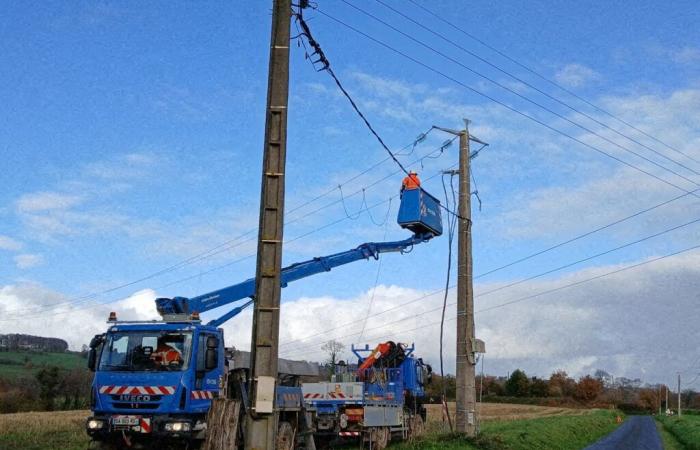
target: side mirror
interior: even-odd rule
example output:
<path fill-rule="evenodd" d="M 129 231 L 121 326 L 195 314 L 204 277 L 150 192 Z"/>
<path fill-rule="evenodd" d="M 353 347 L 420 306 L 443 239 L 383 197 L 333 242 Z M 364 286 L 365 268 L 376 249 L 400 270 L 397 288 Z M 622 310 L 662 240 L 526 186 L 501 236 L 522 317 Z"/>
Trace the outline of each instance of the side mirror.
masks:
<path fill-rule="evenodd" d="M 218 364 L 217 352 L 217 348 L 207 348 L 205 354 L 205 370 L 212 370 L 216 368 Z"/>
<path fill-rule="evenodd" d="M 88 361 L 87 365 L 89 370 L 94 372 L 96 367 L 97 357 L 97 348 L 102 345 L 105 339 L 105 334 L 94 335 L 89 344 Z"/>
<path fill-rule="evenodd" d="M 88 369 L 93 372 L 95 371 L 96 365 L 97 353 L 95 348 L 90 348 L 88 355 L 87 361 Z"/>
<path fill-rule="evenodd" d="M 100 335 L 95 335 L 91 340 L 89 346 L 89 348 L 94 349 L 96 348 L 104 342 L 105 335 L 103 334 L 98 334 Z"/>

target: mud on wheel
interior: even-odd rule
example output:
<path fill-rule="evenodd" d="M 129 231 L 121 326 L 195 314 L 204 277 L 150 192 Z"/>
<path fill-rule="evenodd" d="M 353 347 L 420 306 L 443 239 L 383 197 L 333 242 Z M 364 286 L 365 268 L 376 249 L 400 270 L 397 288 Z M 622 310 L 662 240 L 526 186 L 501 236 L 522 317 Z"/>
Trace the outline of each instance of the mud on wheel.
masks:
<path fill-rule="evenodd" d="M 294 450 L 294 442 L 295 434 L 294 430 L 292 426 L 289 422 L 281 422 L 278 429 L 276 445 L 276 450 Z"/>

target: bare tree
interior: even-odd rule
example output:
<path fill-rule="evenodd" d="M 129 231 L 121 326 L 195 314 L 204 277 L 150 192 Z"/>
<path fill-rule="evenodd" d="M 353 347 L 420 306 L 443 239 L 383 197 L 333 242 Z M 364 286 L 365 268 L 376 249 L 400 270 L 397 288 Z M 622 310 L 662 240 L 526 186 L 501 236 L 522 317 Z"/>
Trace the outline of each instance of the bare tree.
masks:
<path fill-rule="evenodd" d="M 330 373 L 333 374 L 338 360 L 338 356 L 345 348 L 344 344 L 335 340 L 330 340 L 321 346 L 321 350 L 325 352 L 328 356 L 327 362 L 329 365 Z"/>

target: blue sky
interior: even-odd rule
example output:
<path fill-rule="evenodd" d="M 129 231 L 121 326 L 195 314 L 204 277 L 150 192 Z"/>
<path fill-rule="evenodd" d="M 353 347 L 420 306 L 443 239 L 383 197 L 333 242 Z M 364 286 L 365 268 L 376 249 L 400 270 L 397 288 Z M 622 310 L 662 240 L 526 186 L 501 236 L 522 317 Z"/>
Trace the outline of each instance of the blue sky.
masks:
<path fill-rule="evenodd" d="M 6 312 L 62 302 L 127 283 L 228 242 L 256 227 L 263 132 L 270 19 L 269 1 L 237 4 L 47 3 L 10 3 L 0 19 L 0 103 L 0 176 L 0 285 L 19 307 L 7 301 Z M 474 212 L 475 275 L 677 195 L 681 192 L 574 143 L 366 40 L 312 10 L 306 17 L 335 70 L 392 148 L 400 149 L 433 124 L 458 128 L 462 117 L 470 117 L 474 134 L 491 144 L 473 163 L 483 208 Z M 700 102 L 700 9 L 695 2 L 615 2 L 611 4 L 540 1 L 470 3 L 441 1 L 428 4 L 436 14 L 454 21 L 485 42 L 688 154 L 700 157 L 698 109 Z M 292 45 L 287 180 L 287 210 L 329 191 L 323 198 L 287 215 L 285 238 L 292 241 L 286 246 L 285 263 L 343 250 L 369 240 L 398 239 L 407 235 L 394 224 L 397 204 L 393 200 L 388 226 L 375 226 L 366 211 L 354 220 L 347 219 L 341 202 L 312 214 L 315 209 L 341 199 L 337 186 L 386 156 L 324 73 L 316 73 L 297 46 Z M 686 189 L 696 186 L 582 131 L 392 32 L 340 1 L 326 1 L 319 8 L 491 96 Z M 152 296 L 197 295 L 253 276 L 253 240 L 166 273 L 81 302 L 78 308 L 111 301 Z M 662 210 L 478 280 L 477 291 L 516 281 L 693 219 L 693 198 L 686 198 Z M 336 302 L 321 311 L 324 320 L 348 321 L 365 316 L 377 272 L 377 263 L 358 263 L 290 286 L 282 295 L 290 302 L 329 298 Z M 575 114 L 393 14 L 377 2 L 352 2 L 504 85 L 696 181 L 698 175 L 675 165 Z M 410 256 L 387 255 L 378 277 L 379 286 L 419 293 L 441 289 L 445 277 L 446 238 L 417 247 Z M 389 2 L 412 17 L 521 78 L 695 170 L 700 165 L 615 122 L 435 20 L 409 3 Z M 555 283 L 618 264 L 632 263 L 695 244 L 699 228 L 693 226 L 556 273 L 535 282 Z M 517 363 L 540 373 L 563 365 L 618 365 L 624 357 L 572 351 L 529 366 L 515 354 L 496 352 L 495 371 Z M 387 162 L 342 188 L 345 196 L 364 188 L 367 204 L 381 202 L 398 193 L 400 174 L 372 186 L 397 169 Z M 455 144 L 440 157 L 415 166 L 425 179 L 457 162 Z M 436 149 L 448 136 L 434 132 L 403 160 L 406 164 Z M 477 300 L 477 309 L 507 301 L 544 286 L 527 284 L 522 289 Z M 233 343 L 245 346 L 248 331 L 240 317 L 233 328 Z M 42 325 L 60 335 L 61 318 L 40 314 Z M 484 333 L 491 333 L 505 316 L 484 315 Z M 347 197 L 345 207 L 353 212 L 362 206 L 362 194 Z M 496 351 L 518 337 L 494 334 Z M 37 315 L 0 326 L 18 331 Z M 678 277 L 691 263 L 678 264 L 663 279 Z M 438 177 L 426 182 L 426 189 L 442 196 Z M 386 203 L 371 210 L 376 221 L 388 214 Z M 698 317 L 685 313 L 687 327 Z M 660 380 L 660 367 L 647 371 Z M 83 342 L 89 331 L 75 331 Z M 531 331 L 548 328 L 535 322 Z M 303 339 L 304 329 L 290 337 Z"/>

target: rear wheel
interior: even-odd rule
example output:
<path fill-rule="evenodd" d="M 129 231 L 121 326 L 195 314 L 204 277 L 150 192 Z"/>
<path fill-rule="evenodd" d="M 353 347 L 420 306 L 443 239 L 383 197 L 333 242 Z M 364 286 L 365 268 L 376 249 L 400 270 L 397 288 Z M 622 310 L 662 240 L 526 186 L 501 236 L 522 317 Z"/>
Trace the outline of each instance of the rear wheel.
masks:
<path fill-rule="evenodd" d="M 278 429 L 276 447 L 277 450 L 294 450 L 294 438 L 295 433 L 293 428 L 289 422 L 281 422 Z"/>
<path fill-rule="evenodd" d="M 381 450 L 385 449 L 388 445 L 389 439 L 389 429 L 386 427 L 375 427 L 370 432 L 370 436 L 371 450 Z"/>

